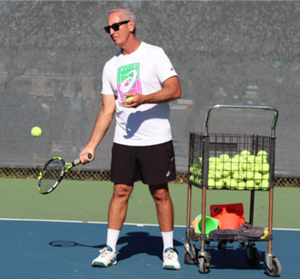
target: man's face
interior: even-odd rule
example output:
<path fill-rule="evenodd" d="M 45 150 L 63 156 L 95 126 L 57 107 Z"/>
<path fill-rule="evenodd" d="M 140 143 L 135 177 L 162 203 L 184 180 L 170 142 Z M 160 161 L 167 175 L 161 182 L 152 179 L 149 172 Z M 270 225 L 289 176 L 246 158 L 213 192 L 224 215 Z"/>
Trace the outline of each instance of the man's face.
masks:
<path fill-rule="evenodd" d="M 116 31 L 111 28 L 110 29 L 110 35 L 115 44 L 116 45 L 120 47 L 124 46 L 130 36 L 132 28 L 132 21 L 128 22 L 130 23 L 126 23 L 119 26 L 119 30 Z M 120 12 L 117 12 L 110 14 L 108 18 L 108 25 L 111 26 L 114 24 L 119 23 L 123 21 L 128 20 L 127 18 L 123 18 Z"/>

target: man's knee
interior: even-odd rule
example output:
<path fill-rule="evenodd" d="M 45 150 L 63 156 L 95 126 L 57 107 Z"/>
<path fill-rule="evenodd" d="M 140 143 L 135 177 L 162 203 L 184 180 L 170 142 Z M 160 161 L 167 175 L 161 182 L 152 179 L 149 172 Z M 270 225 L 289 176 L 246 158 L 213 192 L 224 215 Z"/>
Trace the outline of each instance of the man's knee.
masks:
<path fill-rule="evenodd" d="M 130 197 L 132 190 L 133 187 L 131 186 L 120 184 L 116 184 L 114 188 L 113 197 L 113 198 L 117 198 L 128 199 Z"/>
<path fill-rule="evenodd" d="M 166 201 L 170 200 L 170 195 L 167 187 L 158 187 L 154 188 L 156 187 L 152 188 L 151 193 L 154 199 L 154 200 L 163 202 Z"/>

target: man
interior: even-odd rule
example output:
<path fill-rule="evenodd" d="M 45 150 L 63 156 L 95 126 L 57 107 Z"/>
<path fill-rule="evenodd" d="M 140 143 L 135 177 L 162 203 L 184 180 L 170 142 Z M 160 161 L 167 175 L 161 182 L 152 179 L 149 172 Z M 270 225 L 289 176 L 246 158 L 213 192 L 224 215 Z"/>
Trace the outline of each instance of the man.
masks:
<path fill-rule="evenodd" d="M 126 217 L 128 202 L 135 181 L 142 180 L 143 184 L 148 184 L 155 203 L 163 241 L 163 269 L 180 269 L 177 252 L 173 249 L 173 230 L 174 220 L 173 205 L 168 189 L 168 182 L 175 179 L 175 160 L 169 118 L 169 106 L 168 102 L 181 97 L 181 89 L 177 75 L 170 61 L 162 49 L 137 40 L 135 36 L 135 16 L 129 8 L 121 8 L 109 12 L 108 23 L 105 29 L 115 44 L 120 48 L 120 52 L 105 64 L 102 79 L 102 91 L 103 101 L 90 140 L 80 154 L 80 159 L 83 164 L 88 163 L 94 159 L 96 148 L 103 138 L 111 123 L 114 114 L 116 111 L 116 126 L 112 150 L 111 179 L 114 184 L 114 192 L 109 206 L 107 240 L 106 246 L 100 251 L 100 255 L 92 261 L 92 265 L 105 267 L 117 264 L 116 245 L 121 229 Z M 88 153 L 92 153 L 92 159 L 86 158 Z"/>

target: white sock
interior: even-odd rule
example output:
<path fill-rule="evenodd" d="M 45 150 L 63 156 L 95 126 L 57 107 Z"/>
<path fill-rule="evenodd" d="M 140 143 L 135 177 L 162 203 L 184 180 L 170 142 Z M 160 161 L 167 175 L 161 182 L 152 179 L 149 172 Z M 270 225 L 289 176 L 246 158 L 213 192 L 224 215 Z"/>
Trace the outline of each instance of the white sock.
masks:
<path fill-rule="evenodd" d="M 106 245 L 110 246 L 115 253 L 116 251 L 116 247 L 120 232 L 120 230 L 108 229 L 107 232 L 107 240 Z"/>
<path fill-rule="evenodd" d="M 161 232 L 163 241 L 163 251 L 166 251 L 164 250 L 170 247 L 173 248 L 173 231 L 169 231 L 171 232 Z"/>

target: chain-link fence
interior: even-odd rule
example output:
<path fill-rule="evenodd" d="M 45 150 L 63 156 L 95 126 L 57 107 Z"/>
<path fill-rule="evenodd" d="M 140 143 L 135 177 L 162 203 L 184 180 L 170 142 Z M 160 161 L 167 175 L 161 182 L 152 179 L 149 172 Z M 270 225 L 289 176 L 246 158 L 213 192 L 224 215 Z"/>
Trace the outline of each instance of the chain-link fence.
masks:
<path fill-rule="evenodd" d="M 17 177 L 26 173 L 30 176 L 52 156 L 61 156 L 67 161 L 73 161 L 89 138 L 101 103 L 101 78 L 103 66 L 118 50 L 103 29 L 107 22 L 107 12 L 121 4 L 133 9 L 137 16 L 137 39 L 163 47 L 170 58 L 179 76 L 182 87 L 182 99 L 170 103 L 172 128 L 179 181 L 185 181 L 188 165 L 188 140 L 190 132 L 201 132 L 206 111 L 215 104 L 240 105 L 267 105 L 276 107 L 280 112 L 277 128 L 275 176 L 277 181 L 284 184 L 297 184 L 300 164 L 298 143 L 300 136 L 299 122 L 300 88 L 300 1 L 84 1 L 0 1 L 0 11 L 0 166 L 4 177 Z M 227 115 L 217 115 L 211 126 L 217 132 L 237 132 L 248 126 L 246 133 L 269 132 L 271 122 L 263 123 L 266 118 L 263 114 L 258 121 L 253 118 L 259 115 L 252 115 L 249 121 L 243 116 L 237 116 Z M 82 169 L 73 172 L 105 180 L 109 176 L 105 174 L 110 165 L 110 153 L 114 129 L 113 125 L 98 148 L 95 161 Z M 34 138 L 29 134 L 32 126 L 40 126 L 44 132 L 40 138 Z M 229 122 L 222 123 L 228 116 Z"/>
<path fill-rule="evenodd" d="M 110 181 L 110 171 L 100 171 L 78 170 L 70 170 L 64 179 L 74 180 L 99 181 Z M 41 168 L 0 168 L 0 178 L 7 178 L 28 179 L 36 179 L 36 183 Z M 300 187 L 300 177 L 284 177 L 276 176 L 275 178 L 274 185 L 277 187 Z M 189 177 L 187 173 L 182 173 L 178 172 L 176 176 L 176 180 L 172 183 L 183 184 L 187 184 Z"/>

